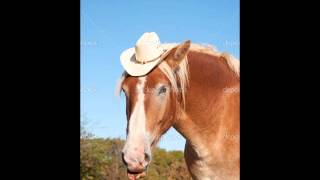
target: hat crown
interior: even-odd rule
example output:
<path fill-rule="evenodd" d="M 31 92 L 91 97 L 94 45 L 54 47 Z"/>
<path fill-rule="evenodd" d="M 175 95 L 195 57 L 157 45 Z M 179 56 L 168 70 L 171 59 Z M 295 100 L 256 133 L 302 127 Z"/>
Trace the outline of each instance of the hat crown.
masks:
<path fill-rule="evenodd" d="M 146 32 L 140 37 L 136 43 L 135 47 L 135 51 L 136 61 L 143 63 L 158 58 L 163 52 L 163 50 L 161 46 L 160 39 L 156 33 L 154 32 Z"/>

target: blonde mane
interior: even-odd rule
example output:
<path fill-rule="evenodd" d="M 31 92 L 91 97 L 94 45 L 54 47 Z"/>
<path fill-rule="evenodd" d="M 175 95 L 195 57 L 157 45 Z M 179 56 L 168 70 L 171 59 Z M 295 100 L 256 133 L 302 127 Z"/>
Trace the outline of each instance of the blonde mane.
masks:
<path fill-rule="evenodd" d="M 162 61 L 158 66 L 159 68 L 165 75 L 169 80 L 171 84 L 172 88 L 172 90 L 178 94 L 181 94 L 182 102 L 183 107 L 185 104 L 185 95 L 189 80 L 188 69 L 188 63 L 187 56 L 179 65 L 179 67 L 177 71 L 172 70 L 172 68 L 168 65 L 166 61 Z M 205 44 L 199 45 L 201 44 L 191 44 L 190 51 L 195 51 L 208 54 L 215 56 L 217 56 L 224 57 L 220 59 L 226 60 L 225 61 L 231 70 L 239 77 L 240 77 L 240 62 L 236 58 L 229 54 L 225 53 L 218 52 L 212 45 Z M 128 74 L 124 72 L 118 82 L 118 84 L 116 89 L 116 93 L 118 96 L 121 92 L 122 86 L 122 84 Z M 169 49 L 174 47 L 178 45 L 178 43 L 165 43 L 167 44 L 163 44 L 164 49 Z"/>

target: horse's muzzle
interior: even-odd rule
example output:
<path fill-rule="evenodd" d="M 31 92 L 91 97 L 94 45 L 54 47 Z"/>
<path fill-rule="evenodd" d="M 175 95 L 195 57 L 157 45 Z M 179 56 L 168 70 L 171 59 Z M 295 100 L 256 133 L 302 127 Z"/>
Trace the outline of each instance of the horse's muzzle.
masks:
<path fill-rule="evenodd" d="M 125 165 L 127 166 L 128 170 L 132 172 L 133 173 L 139 173 L 145 170 L 151 159 L 151 155 L 150 155 L 147 153 L 140 153 L 142 154 L 134 153 L 122 153 L 122 159 Z"/>

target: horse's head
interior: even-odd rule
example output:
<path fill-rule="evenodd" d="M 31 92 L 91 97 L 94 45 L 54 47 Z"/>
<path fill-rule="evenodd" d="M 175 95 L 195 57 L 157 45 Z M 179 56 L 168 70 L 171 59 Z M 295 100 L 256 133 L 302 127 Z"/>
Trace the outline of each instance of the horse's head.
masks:
<path fill-rule="evenodd" d="M 174 73 L 178 73 L 181 71 L 180 66 L 185 58 L 190 47 L 190 41 L 186 41 L 172 49 L 169 55 L 165 58 L 161 64 L 154 68 L 151 72 L 146 75 L 137 77 L 127 75 L 121 84 L 121 87 L 125 94 L 126 98 L 127 130 L 127 139 L 122 154 L 123 159 L 128 171 L 128 177 L 131 179 L 136 179 L 145 176 L 147 167 L 151 160 L 151 150 L 157 143 L 159 139 L 174 123 L 182 101 L 181 93 L 179 93 L 180 88 L 183 88 L 185 81 L 177 81 L 176 79 L 179 75 Z"/>

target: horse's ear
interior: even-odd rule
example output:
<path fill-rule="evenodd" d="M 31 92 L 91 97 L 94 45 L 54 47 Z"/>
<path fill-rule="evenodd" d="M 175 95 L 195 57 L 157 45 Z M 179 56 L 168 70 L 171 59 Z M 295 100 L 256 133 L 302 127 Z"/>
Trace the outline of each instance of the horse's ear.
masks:
<path fill-rule="evenodd" d="M 171 53 L 173 53 L 169 57 L 167 61 L 168 64 L 173 68 L 177 67 L 180 63 L 187 55 L 191 45 L 191 41 L 189 40 L 187 40 L 179 45 L 173 49 Z"/>

